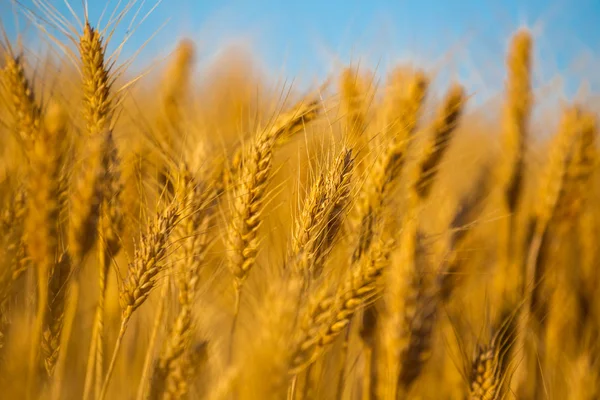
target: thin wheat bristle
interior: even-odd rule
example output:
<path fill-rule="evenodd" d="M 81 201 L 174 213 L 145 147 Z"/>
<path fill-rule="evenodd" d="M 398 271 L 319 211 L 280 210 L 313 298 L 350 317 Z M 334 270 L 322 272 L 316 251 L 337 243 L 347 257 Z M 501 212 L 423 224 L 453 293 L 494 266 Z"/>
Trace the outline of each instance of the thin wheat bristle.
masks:
<path fill-rule="evenodd" d="M 267 136 L 272 137 L 277 145 L 282 145 L 301 131 L 310 122 L 318 117 L 321 112 L 321 108 L 317 100 L 307 101 L 303 100 L 288 111 L 279 114 L 273 123 L 269 126 Z M 232 154 L 230 165 L 223 165 L 222 175 L 224 179 L 224 186 L 229 187 L 240 174 L 244 160 L 244 147 L 238 146 Z"/>

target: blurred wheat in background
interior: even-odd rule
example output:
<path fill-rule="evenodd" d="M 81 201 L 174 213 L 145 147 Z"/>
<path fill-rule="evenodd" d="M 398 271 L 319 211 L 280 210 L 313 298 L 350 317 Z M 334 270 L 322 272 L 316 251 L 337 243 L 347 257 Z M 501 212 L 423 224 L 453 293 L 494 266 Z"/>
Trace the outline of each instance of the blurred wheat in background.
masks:
<path fill-rule="evenodd" d="M 94 26 L 84 14 L 80 25 L 64 26 L 63 36 L 44 32 L 66 57 L 35 61 L 20 42 L 3 34 L 0 67 L 0 397 L 4 399 L 505 399 L 600 399 L 600 267 L 597 238 L 600 231 L 597 152 L 598 106 L 583 99 L 537 114 L 533 73 L 535 41 L 529 29 L 515 31 L 506 54 L 506 78 L 500 106 L 470 104 L 473 95 L 459 82 L 443 85 L 446 95 L 437 97 L 435 73 L 414 65 L 396 65 L 380 83 L 371 72 L 351 65 L 304 93 L 272 87 L 252 73 L 245 61 L 224 58 L 198 82 L 194 78 L 195 44 L 182 39 L 156 81 L 133 75 L 107 51 L 113 29 L 128 11 L 128 6 L 105 27 Z M 49 20 L 62 21 L 54 8 L 40 0 L 38 13 Z M 562 116 L 556 125 L 549 112 Z"/>

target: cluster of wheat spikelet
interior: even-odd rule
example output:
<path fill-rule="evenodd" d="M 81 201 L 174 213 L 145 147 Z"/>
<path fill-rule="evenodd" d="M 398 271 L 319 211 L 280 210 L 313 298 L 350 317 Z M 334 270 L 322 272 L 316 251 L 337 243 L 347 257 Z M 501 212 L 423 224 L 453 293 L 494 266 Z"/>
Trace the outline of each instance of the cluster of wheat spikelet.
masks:
<path fill-rule="evenodd" d="M 585 102 L 564 105 L 557 128 L 543 121 L 537 131 L 554 130 L 545 159 L 535 156 L 547 147 L 534 137 L 533 41 L 528 30 L 520 30 L 511 40 L 507 57 L 507 76 L 496 123 L 470 104 L 470 93 L 456 82 L 439 99 L 434 95 L 433 75 L 417 68 L 398 66 L 380 86 L 372 77 L 349 66 L 339 74 L 337 91 L 326 85 L 310 94 L 280 98 L 254 77 L 245 62 L 226 60 L 200 88 L 193 80 L 194 45 L 181 41 L 158 86 L 121 84 L 123 74 L 107 53 L 106 35 L 86 20 L 66 51 L 77 67 L 73 73 L 47 61 L 43 80 L 35 79 L 26 52 L 5 41 L 2 51 L 0 129 L 0 397 L 8 399 L 409 399 L 600 398 L 600 302 L 595 295 L 600 279 L 596 238 L 600 222 L 595 200 L 597 109 Z M 68 74 L 68 85 L 55 85 Z M 499 152 L 489 150 L 499 138 Z"/>

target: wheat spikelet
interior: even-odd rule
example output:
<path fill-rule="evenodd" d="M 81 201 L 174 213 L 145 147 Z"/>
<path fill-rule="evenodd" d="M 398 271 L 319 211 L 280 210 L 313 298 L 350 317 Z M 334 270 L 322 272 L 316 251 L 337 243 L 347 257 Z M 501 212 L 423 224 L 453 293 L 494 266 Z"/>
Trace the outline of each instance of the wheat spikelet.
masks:
<path fill-rule="evenodd" d="M 395 91 L 392 103 L 394 106 L 390 111 L 393 116 L 388 118 L 391 122 L 387 129 L 387 135 L 393 140 L 400 142 L 410 140 L 415 132 L 421 113 L 422 105 L 427 92 L 429 81 L 424 71 L 417 70 L 408 74 L 401 68 L 397 68 L 391 73 L 392 90 Z"/>
<path fill-rule="evenodd" d="M 58 252 L 58 228 L 57 224 L 59 211 L 59 178 L 62 158 L 63 142 L 65 138 L 66 120 L 64 115 L 58 106 L 54 105 L 48 112 L 44 128 L 33 142 L 29 152 L 30 164 L 30 176 L 27 200 L 28 204 L 28 212 L 26 229 L 28 253 L 45 281 L 48 277 L 48 270 L 54 265 Z"/>
<path fill-rule="evenodd" d="M 361 160 L 364 158 L 368 151 L 368 141 L 365 136 L 367 127 L 367 113 L 368 103 L 366 82 L 358 76 L 358 71 L 351 68 L 347 68 L 342 71 L 339 82 L 341 99 L 341 109 L 344 116 L 345 128 L 346 135 L 357 160 L 357 164 L 361 164 Z"/>
<path fill-rule="evenodd" d="M 580 109 L 573 107 L 564 111 L 559 130 L 551 146 L 549 158 L 539 185 L 537 206 L 534 211 L 535 221 L 535 235 L 530 247 L 530 256 L 537 257 L 537 252 L 536 247 L 539 248 L 541 237 L 544 233 L 549 223 L 552 219 L 559 201 L 564 194 L 565 186 L 565 179 L 567 175 L 567 168 L 572 156 L 574 143 L 580 131 L 579 129 Z M 532 263 L 536 260 L 530 260 L 527 268 L 534 268 Z M 531 279 L 533 270 L 530 270 L 527 277 Z M 535 254 L 531 254 L 532 250 Z"/>
<path fill-rule="evenodd" d="M 431 138 L 428 142 L 420 155 L 418 180 L 415 184 L 415 188 L 420 198 L 424 198 L 428 196 L 434 179 L 437 172 L 437 168 L 449 145 L 452 138 L 452 135 L 458 124 L 465 104 L 465 97 L 463 88 L 459 85 L 454 85 L 449 90 L 444 100 L 442 108 L 439 110 L 432 127 L 432 134 Z"/>
<path fill-rule="evenodd" d="M 527 281 L 533 281 L 535 276 L 539 276 L 542 271 L 535 271 L 537 262 L 536 260 L 541 246 L 541 242 L 549 223 L 553 218 L 557 205 L 564 194 L 565 186 L 565 179 L 567 175 L 567 168 L 572 156 L 574 143 L 579 133 L 579 128 L 580 109 L 573 107 L 564 111 L 558 133 L 552 143 L 549 156 L 537 193 L 538 199 L 534 213 L 535 220 L 534 235 L 530 245 L 527 263 Z"/>
<path fill-rule="evenodd" d="M 596 124 L 596 120 L 593 114 L 589 113 L 582 113 L 579 121 L 580 131 L 575 139 L 573 147 L 573 153 L 566 168 L 564 195 L 558 200 L 554 217 L 558 221 L 567 221 L 577 217 L 579 214 L 587 197 L 587 186 L 595 165 L 597 157 L 596 140 L 597 133 Z"/>
<path fill-rule="evenodd" d="M 58 106 L 54 105 L 49 111 L 44 127 L 29 143 L 28 150 L 30 161 L 30 175 L 27 199 L 28 207 L 25 235 L 27 250 L 35 264 L 36 268 L 38 295 L 38 304 L 30 354 L 29 380 L 30 390 L 36 391 L 36 384 L 40 346 L 48 375 L 51 375 L 58 351 L 58 342 L 60 338 L 61 321 L 53 321 L 62 317 L 62 302 L 60 298 L 54 303 L 56 280 L 64 279 L 64 273 L 54 277 L 54 267 L 58 252 L 58 248 L 59 182 L 63 142 L 66 128 L 66 119 Z M 53 334 L 56 343 L 47 352 L 45 327 L 56 322 Z"/>
<path fill-rule="evenodd" d="M 291 254 L 298 254 L 304 251 L 307 258 L 312 252 L 303 250 L 309 247 L 319 247 L 318 237 L 321 233 L 323 229 L 322 224 L 325 217 L 326 209 L 325 202 L 327 199 L 326 175 L 322 172 L 317 178 L 313 184 L 305 200 L 303 208 L 300 217 L 296 223 L 293 235 L 291 249 Z"/>
<path fill-rule="evenodd" d="M 151 380 L 150 398 L 176 398 L 185 394 L 187 373 L 193 373 L 185 356 L 190 349 L 192 330 L 192 311 L 199 278 L 199 269 L 203 265 L 209 243 L 208 229 L 210 225 L 212 214 L 211 204 L 213 191 L 198 182 L 193 177 L 188 169 L 184 165 L 179 182 L 178 192 L 183 200 L 181 207 L 191 214 L 189 218 L 181 220 L 173 236 L 180 247 L 178 251 L 180 260 L 177 266 L 180 310 L 164 344 L 163 348 L 154 368 Z"/>
<path fill-rule="evenodd" d="M 98 226 L 98 272 L 99 294 L 94 323 L 92 330 L 92 336 L 84 389 L 84 399 L 90 395 L 94 368 L 96 384 L 95 392 L 98 397 L 103 374 L 104 344 L 103 338 L 104 326 L 104 307 L 109 269 L 113 259 L 119 252 L 121 248 L 121 235 L 124 227 L 122 199 L 123 184 L 121 180 L 121 161 L 112 135 L 110 131 L 107 140 L 107 167 L 102 178 L 103 186 L 102 202 L 100 206 Z"/>
<path fill-rule="evenodd" d="M 333 246 L 336 237 L 340 229 L 348 204 L 350 192 L 350 185 L 354 163 L 351 150 L 344 148 L 336 158 L 332 166 L 324 177 L 319 178 L 310 195 L 298 227 L 301 233 L 297 234 L 298 238 L 293 246 L 296 254 L 302 254 L 299 269 L 305 272 L 310 272 L 314 278 L 319 277 L 322 271 L 324 262 Z"/>
<path fill-rule="evenodd" d="M 129 265 L 127 278 L 120 291 L 120 299 L 122 311 L 121 325 L 110 363 L 104 380 L 99 398 L 101 400 L 105 398 L 110 380 L 127 326 L 133 312 L 143 304 L 156 284 L 157 277 L 163 269 L 163 263 L 167 253 L 167 247 L 170 234 L 175 228 L 179 218 L 179 210 L 176 203 L 166 207 L 160 214 L 155 221 L 148 226 L 145 234 L 141 237 L 139 245 L 136 249 L 134 259 Z"/>
<path fill-rule="evenodd" d="M 128 276 L 121 290 L 120 296 L 123 313 L 123 319 L 127 318 L 145 301 L 156 282 L 157 277 L 163 268 L 161 263 L 166 255 L 169 236 L 174 229 L 179 217 L 179 211 L 177 206 L 173 205 L 166 208 L 154 223 L 148 226 L 146 232 L 140 240 L 140 244 L 136 251 L 133 262 L 129 264 Z"/>
<path fill-rule="evenodd" d="M 506 84 L 506 101 L 504 106 L 502 138 L 503 142 L 503 151 L 506 155 L 506 159 L 501 168 L 500 173 L 505 205 L 509 212 L 514 212 L 521 192 L 525 148 L 527 139 L 527 125 L 532 104 L 531 79 L 532 38 L 530 32 L 521 29 L 512 39 L 507 59 L 508 77 Z"/>
<path fill-rule="evenodd" d="M 26 267 L 25 260 L 26 235 L 24 234 L 27 214 L 27 196 L 25 188 L 19 186 L 14 189 L 4 187 L 6 182 L 2 182 L 2 191 L 9 196 L 1 202 L 0 209 L 0 321 L 0 350 L 4 349 L 5 338 L 5 334 L 11 324 L 10 317 L 10 309 L 9 300 L 16 291 L 15 283 L 23 273 Z"/>
<path fill-rule="evenodd" d="M 304 310 L 301 319 L 310 321 L 304 325 L 310 328 L 303 330 L 291 360 L 291 373 L 296 375 L 318 358 L 329 344 L 343 331 L 356 311 L 370 301 L 374 300 L 381 288 L 379 279 L 388 263 L 390 251 L 390 243 L 382 243 L 378 241 L 376 245 L 371 248 L 369 255 L 357 267 L 348 271 L 340 287 L 333 296 L 329 296 L 326 291 L 318 291 L 312 301 L 313 305 Z"/>
<path fill-rule="evenodd" d="M 474 400 L 502 399 L 507 395 L 511 372 L 510 359 L 510 351 L 513 346 L 515 332 L 513 317 L 508 315 L 504 320 L 501 326 L 486 345 L 480 346 L 473 361 L 469 377 L 469 399 Z"/>
<path fill-rule="evenodd" d="M 349 201 L 351 179 L 354 166 L 351 149 L 343 148 L 330 167 L 320 175 L 314 184 L 307 198 L 301 215 L 297 223 L 292 243 L 293 257 L 292 261 L 295 265 L 296 271 L 305 277 L 303 290 L 309 289 L 312 280 L 318 279 L 322 272 L 324 264 L 337 236 L 346 213 Z M 306 382 L 306 390 L 309 390 L 310 382 Z M 311 375 L 309 370 L 306 375 Z"/>
<path fill-rule="evenodd" d="M 398 329 L 399 348 L 398 377 L 398 391 L 405 397 L 414 382 L 419 376 L 430 355 L 431 349 L 431 336 L 435 325 L 438 308 L 438 294 L 435 287 L 429 284 L 425 278 L 429 264 L 426 260 L 423 238 L 420 233 L 416 232 L 414 263 L 415 271 L 408 271 L 409 275 L 404 277 L 406 286 L 403 302 L 402 322 Z"/>
<path fill-rule="evenodd" d="M 8 93 L 15 121 L 15 130 L 19 137 L 27 147 L 37 135 L 40 128 L 41 111 L 39 106 L 35 99 L 33 89 L 26 76 L 21 56 L 14 57 L 8 51 L 5 55 L 5 64 L 2 76 L 4 85 Z"/>
<path fill-rule="evenodd" d="M 215 193 L 210 184 L 201 182 L 192 176 L 191 171 L 184 166 L 180 180 L 179 196 L 182 200 L 180 206 L 191 215 L 179 223 L 174 235 L 179 247 L 178 251 L 181 256 L 177 266 L 179 277 L 178 284 L 180 305 L 191 305 L 197 288 L 199 271 L 204 262 L 211 240 L 208 233 L 213 219 Z"/>
<path fill-rule="evenodd" d="M 190 77 L 195 56 L 195 49 L 193 43 L 189 40 L 184 40 L 180 41 L 176 49 L 173 61 L 168 67 L 163 84 L 162 93 L 162 104 L 167 122 L 171 127 L 176 127 L 180 125 L 181 116 L 181 105 L 187 100 L 187 90 L 189 86 Z"/>
<path fill-rule="evenodd" d="M 528 136 L 528 124 L 532 108 L 533 98 L 531 87 L 532 42 L 530 31 L 521 30 L 514 35 L 511 41 L 506 61 L 507 71 L 507 79 L 505 83 L 505 100 L 503 105 L 501 126 L 502 130 L 501 136 L 503 157 L 498 168 L 498 178 L 499 198 L 501 210 L 507 216 L 500 221 L 497 252 L 498 262 L 495 282 L 497 295 L 500 302 L 505 303 L 503 307 L 510 309 L 518 302 L 523 289 L 524 281 L 523 270 L 520 264 L 523 250 L 518 240 L 517 223 L 517 213 L 524 186 L 525 155 Z"/>
<path fill-rule="evenodd" d="M 457 285 L 460 267 L 460 260 L 458 256 L 463 248 L 474 224 L 480 216 L 486 204 L 486 197 L 489 191 L 489 177 L 485 169 L 474 185 L 474 189 L 469 192 L 460 199 L 458 206 L 449 225 L 450 236 L 446 250 L 446 255 L 443 260 L 436 277 L 436 289 L 439 293 L 440 300 L 444 302 L 448 301 Z"/>
<path fill-rule="evenodd" d="M 15 269 L 10 275 L 12 279 L 16 279 L 22 274 L 21 261 L 18 257 L 20 252 L 20 248 L 23 246 L 25 223 L 28 209 L 27 205 L 28 201 L 27 198 L 28 186 L 21 184 L 14 188 L 10 188 L 6 181 L 1 183 L 2 192 L 8 196 L 2 201 L 0 215 L 0 232 L 2 232 L 2 238 L 8 242 L 2 249 L 4 256 L 3 260 L 7 264 L 11 264 Z"/>
<path fill-rule="evenodd" d="M 28 251 L 37 268 L 40 301 L 43 305 L 47 304 L 49 312 L 38 317 L 44 320 L 45 330 L 42 337 L 42 347 L 47 373 L 51 376 L 58 352 L 64 304 L 64 295 L 66 280 L 70 266 L 69 261 L 64 257 L 55 265 L 58 254 L 59 177 L 60 173 L 63 146 L 66 130 L 66 119 L 64 113 L 59 106 L 53 104 L 47 115 L 43 130 L 38 139 L 33 142 L 30 153 L 30 164 L 31 172 L 30 185 L 28 197 L 29 206 L 27 230 Z M 45 300 L 40 296 L 46 296 Z"/>
<path fill-rule="evenodd" d="M 313 184 L 304 204 L 303 209 L 294 229 L 291 247 L 291 253 L 299 273 L 305 274 L 314 272 L 314 265 L 319 257 L 318 253 L 324 244 L 324 238 L 327 232 L 326 225 L 327 218 L 333 203 L 332 195 L 334 196 L 337 194 L 329 189 L 336 185 L 332 184 L 338 172 L 337 178 L 341 177 L 340 171 L 336 171 L 337 164 L 330 167 L 328 171 L 323 171 Z M 341 154 L 343 159 L 344 151 Z"/>
<path fill-rule="evenodd" d="M 258 250 L 258 229 L 263 218 L 261 218 L 264 196 L 269 179 L 272 161 L 272 155 L 274 143 L 274 137 L 262 134 L 259 138 L 249 154 L 248 159 L 244 164 L 240 178 L 241 182 L 234 195 L 234 213 L 229 228 L 229 267 L 234 276 L 234 283 L 237 292 L 240 289 L 255 261 Z"/>
<path fill-rule="evenodd" d="M 260 133 L 253 144 L 245 155 L 239 176 L 240 184 L 233 191 L 234 198 L 233 215 L 228 228 L 229 262 L 229 267 L 234 277 L 234 284 L 239 301 L 239 296 L 242 285 L 255 262 L 258 249 L 258 230 L 262 220 L 263 200 L 270 176 L 274 146 L 278 138 L 285 132 L 303 123 L 305 117 L 316 117 L 313 107 L 308 108 L 312 112 L 308 113 L 304 107 L 296 109 L 292 112 L 281 115 L 270 128 Z M 237 303 L 235 314 L 239 305 Z"/>
<path fill-rule="evenodd" d="M 176 366 L 167 381 L 167 388 L 164 397 L 165 400 L 172 400 L 185 398 L 188 394 L 191 384 L 196 376 L 203 370 L 208 358 L 207 352 L 208 342 L 201 342 L 191 348 L 187 349 L 181 360 Z"/>
<path fill-rule="evenodd" d="M 79 40 L 78 48 L 82 66 L 82 75 L 84 94 L 84 108 L 83 112 L 86 123 L 86 129 L 91 142 L 89 155 L 86 159 L 83 171 L 76 180 L 72 196 L 70 222 L 68 236 L 69 250 L 73 261 L 76 265 L 80 263 L 85 255 L 93 245 L 96 239 L 100 205 L 102 201 L 104 178 L 108 165 L 108 154 L 112 134 L 111 129 L 113 110 L 112 103 L 111 90 L 113 83 L 110 77 L 110 69 L 105 63 L 105 56 L 106 46 L 102 39 L 101 34 L 86 21 L 83 32 Z"/>
<path fill-rule="evenodd" d="M 381 156 L 376 159 L 375 164 L 366 182 L 357 205 L 358 224 L 356 229 L 359 231 L 357 243 L 353 256 L 353 262 L 356 262 L 369 247 L 374 234 L 373 227 L 377 226 L 380 213 L 384 210 L 404 163 L 409 142 L 416 128 L 416 122 L 420 114 L 420 108 L 422 104 L 427 86 L 427 79 L 423 73 L 419 72 L 414 75 L 410 84 L 403 95 L 401 103 L 402 107 L 398 111 L 397 124 L 388 145 Z"/>
<path fill-rule="evenodd" d="M 71 264 L 67 253 L 64 253 L 56 264 L 50 270 L 48 286 L 48 311 L 46 314 L 44 332 L 43 330 L 41 348 L 45 366 L 48 376 L 52 376 L 58 359 L 61 341 L 61 336 L 65 314 L 65 308 L 68 286 L 68 280 L 71 270 Z"/>
<path fill-rule="evenodd" d="M 10 194 L 8 201 L 2 202 L 0 217 L 0 349 L 4 349 L 4 334 L 10 324 L 8 317 L 9 309 L 8 302 L 14 290 L 14 283 L 21 275 L 24 270 L 21 266 L 25 246 L 23 242 L 24 236 L 24 222 L 27 211 L 25 190 L 18 188 L 15 194 L 7 188 L 6 192 Z"/>
<path fill-rule="evenodd" d="M 82 66 L 82 74 L 84 93 L 84 117 L 86 121 L 87 132 L 90 136 L 94 136 L 104 134 L 107 129 L 110 129 L 113 110 L 112 105 L 111 90 L 113 83 L 110 77 L 110 67 L 106 65 L 105 59 L 106 45 L 103 40 L 99 31 L 94 28 L 86 21 L 84 27 L 83 33 L 79 39 L 79 50 Z"/>
<path fill-rule="evenodd" d="M 571 107 L 564 112 L 559 131 L 553 142 L 537 194 L 539 199 L 535 213 L 535 222 L 533 233 L 533 238 L 530 243 L 526 269 L 527 282 L 534 285 L 530 293 L 526 293 L 528 307 L 523 317 L 523 324 L 529 323 L 531 328 L 541 337 L 549 327 L 545 320 L 546 304 L 542 292 L 548 285 L 543 279 L 548 271 L 545 258 L 550 242 L 554 236 L 558 236 L 555 226 L 565 214 L 565 210 L 573 198 L 577 199 L 577 189 L 573 192 L 568 191 L 581 183 L 576 163 L 580 162 L 585 171 L 587 162 L 581 155 L 582 147 L 586 148 L 586 143 L 595 135 L 593 120 L 577 107 Z M 544 340 L 537 343 L 536 350 L 542 359 L 546 352 Z M 537 382 L 541 382 L 541 372 L 536 368 Z M 534 390 L 542 390 L 536 385 Z M 527 356 L 532 357 L 532 353 Z"/>
<path fill-rule="evenodd" d="M 190 99 L 190 84 L 192 69 L 195 58 L 195 49 L 193 43 L 188 40 L 181 40 L 174 53 L 173 59 L 168 66 L 163 79 L 160 90 L 161 94 L 161 111 L 156 121 L 158 146 L 152 155 L 152 162 L 158 167 L 158 180 L 161 185 L 166 185 L 169 190 L 173 189 L 169 177 L 168 166 L 164 159 L 165 155 L 169 157 L 179 153 L 184 145 L 183 129 L 185 123 L 184 106 Z"/>
<path fill-rule="evenodd" d="M 108 161 L 107 152 L 111 135 L 110 130 L 91 138 L 87 142 L 87 153 L 81 167 L 77 169 L 77 175 L 73 177 L 71 194 L 69 204 L 70 210 L 68 232 L 67 232 L 70 256 L 74 265 L 78 266 L 94 244 L 97 236 L 98 222 L 104 189 L 104 182 Z"/>

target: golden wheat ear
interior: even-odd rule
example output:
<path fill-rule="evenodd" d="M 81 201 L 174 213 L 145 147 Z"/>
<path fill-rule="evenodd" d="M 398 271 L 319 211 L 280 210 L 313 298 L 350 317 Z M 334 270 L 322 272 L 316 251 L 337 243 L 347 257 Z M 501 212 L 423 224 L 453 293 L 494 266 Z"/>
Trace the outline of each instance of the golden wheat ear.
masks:
<path fill-rule="evenodd" d="M 8 95 L 9 104 L 14 118 L 14 127 L 17 137 L 26 149 L 30 146 L 39 133 L 42 115 L 41 107 L 36 100 L 32 84 L 26 76 L 24 61 L 22 56 L 13 55 L 11 51 L 4 54 L 5 62 L 1 77 L 3 85 Z"/>
<path fill-rule="evenodd" d="M 501 325 L 498 327 L 488 343 L 478 348 L 477 353 L 471 365 L 471 370 L 469 376 L 469 398 L 474 400 L 479 399 L 499 399 L 504 398 L 509 392 L 510 382 L 512 375 L 511 357 L 512 349 L 515 343 L 516 325 L 518 313 L 504 315 Z"/>
<path fill-rule="evenodd" d="M 503 113 L 502 129 L 503 151 L 506 158 L 501 166 L 500 173 L 505 205 L 508 211 L 514 212 L 521 194 L 523 183 L 522 179 L 523 173 L 526 144 L 528 136 L 527 126 L 531 112 L 533 97 L 531 90 L 531 74 L 532 52 L 533 43 L 531 33 L 526 30 L 520 30 L 512 39 L 507 59 L 508 78 L 506 84 L 506 98 Z"/>
<path fill-rule="evenodd" d="M 368 94 L 367 95 L 368 88 L 366 82 L 356 69 L 351 68 L 347 68 L 342 71 L 339 81 L 339 86 L 341 109 L 344 124 L 345 134 L 359 164 L 368 153 L 368 139 L 365 137 L 367 128 Z"/>
<path fill-rule="evenodd" d="M 120 251 L 122 246 L 121 238 L 124 228 L 124 213 L 122 201 L 123 184 L 121 178 L 121 161 L 115 141 L 111 133 L 109 133 L 107 147 L 107 167 L 102 178 L 103 184 L 102 202 L 99 209 L 98 234 L 98 275 L 99 294 L 96 309 L 96 313 L 92 330 L 92 336 L 84 386 L 84 400 L 90 397 L 93 380 L 93 373 L 95 369 L 96 395 L 99 394 L 104 368 L 104 339 L 104 308 L 106 297 L 106 289 L 110 267 L 114 259 Z"/>
<path fill-rule="evenodd" d="M 381 289 L 380 279 L 384 270 L 388 265 L 392 245 L 391 241 L 382 241 L 378 236 L 378 241 L 371 249 L 368 257 L 362 258 L 361 263 L 352 268 L 348 269 L 344 275 L 342 283 L 332 296 L 327 289 L 314 290 L 301 313 L 300 318 L 303 328 L 291 357 L 290 371 L 292 375 L 298 374 L 317 360 L 340 333 L 344 331 L 355 313 L 378 296 Z"/>
<path fill-rule="evenodd" d="M 415 189 L 421 199 L 427 198 L 435 179 L 439 165 L 450 144 L 454 133 L 457 127 L 466 102 L 464 90 L 461 85 L 454 85 L 449 90 L 447 94 L 432 126 L 431 136 L 419 157 L 418 166 L 418 177 L 415 183 Z"/>
<path fill-rule="evenodd" d="M 300 218 L 296 226 L 292 246 L 292 260 L 298 273 L 317 279 L 321 275 L 325 261 L 334 244 L 349 205 L 350 197 L 350 186 L 354 163 L 351 150 L 344 148 L 334 160 L 332 164 L 315 182 L 309 194 Z"/>
<path fill-rule="evenodd" d="M 251 146 L 243 153 L 241 169 L 238 178 L 240 184 L 232 189 L 233 201 L 232 215 L 228 227 L 228 266 L 234 278 L 235 299 L 231 338 L 231 347 L 233 342 L 243 285 L 255 263 L 258 252 L 259 239 L 258 234 L 263 218 L 264 199 L 271 176 L 273 153 L 277 143 L 286 132 L 297 131 L 299 126 L 303 125 L 304 121 L 318 116 L 314 105 L 301 104 L 289 112 L 279 115 L 274 122 L 255 137 Z"/>
<path fill-rule="evenodd" d="M 176 190 L 181 200 L 181 207 L 188 216 L 182 219 L 173 233 L 173 242 L 177 243 L 176 260 L 176 270 L 179 277 L 177 284 L 179 291 L 179 310 L 153 369 L 149 390 L 150 398 L 178 398 L 186 395 L 194 370 L 198 365 L 190 365 L 190 357 L 201 357 L 190 351 L 193 332 L 193 318 L 194 301 L 200 278 L 199 273 L 204 264 L 210 242 L 209 230 L 213 216 L 214 211 L 212 207 L 214 198 L 214 190 L 207 184 L 199 182 L 185 164 L 180 168 L 180 175 L 177 180 Z"/>
<path fill-rule="evenodd" d="M 16 188 L 5 185 L 6 181 L 1 183 L 2 192 L 7 195 L 7 198 L 2 198 L 1 207 L 3 211 L 0 214 L 0 352 L 4 349 L 5 339 L 5 335 L 11 325 L 9 316 L 10 314 L 9 300 L 16 291 L 17 287 L 15 283 L 22 275 L 25 271 L 26 265 L 24 265 L 25 255 L 25 242 L 26 236 L 24 236 L 26 215 L 27 211 L 26 202 L 26 196 L 24 188 L 16 186 Z"/>
<path fill-rule="evenodd" d="M 465 245 L 474 227 L 481 215 L 489 197 L 491 187 L 490 182 L 490 172 L 489 168 L 483 168 L 472 189 L 461 197 L 449 225 L 450 235 L 444 257 L 436 277 L 436 284 L 440 297 L 443 302 L 448 301 L 452 296 L 453 292 L 460 282 L 461 275 L 461 260 L 459 256 Z"/>
<path fill-rule="evenodd" d="M 63 315 L 65 286 L 70 268 L 70 262 L 57 259 L 59 252 L 59 219 L 60 205 L 59 201 L 60 179 L 66 135 L 67 121 L 64 111 L 56 103 L 52 103 L 47 113 L 44 125 L 30 140 L 27 150 L 29 160 L 27 205 L 28 209 L 25 233 L 27 251 L 33 262 L 37 276 L 38 306 L 32 340 L 29 376 L 32 384 L 31 390 L 36 390 L 38 369 L 47 371 L 46 377 L 51 377 L 58 356 Z M 40 366 L 38 360 L 40 347 L 44 367 Z M 58 294 L 59 288 L 63 288 L 62 292 Z"/>
<path fill-rule="evenodd" d="M 148 226 L 146 232 L 142 235 L 133 260 L 129 265 L 127 278 L 120 291 L 120 299 L 122 311 L 121 324 L 114 350 L 104 379 L 99 399 L 105 398 L 125 333 L 130 319 L 133 314 L 146 300 L 155 286 L 159 275 L 164 269 L 164 263 L 168 253 L 169 238 L 179 221 L 180 211 L 176 202 L 165 207 Z"/>

